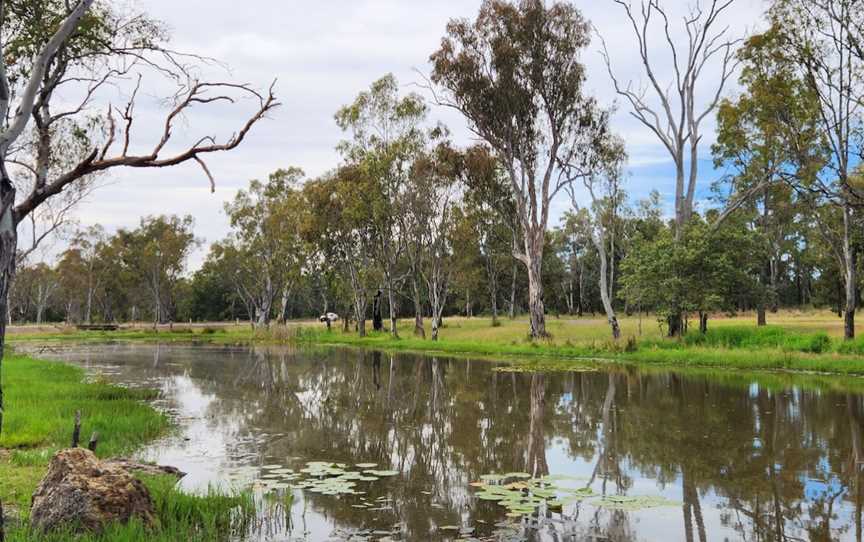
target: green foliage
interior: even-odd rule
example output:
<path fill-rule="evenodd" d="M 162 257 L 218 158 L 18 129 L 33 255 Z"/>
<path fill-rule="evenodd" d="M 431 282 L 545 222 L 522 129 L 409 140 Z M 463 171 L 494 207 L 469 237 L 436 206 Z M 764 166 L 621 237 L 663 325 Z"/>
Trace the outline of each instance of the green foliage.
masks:
<path fill-rule="evenodd" d="M 854 340 L 850 341 L 845 341 L 838 345 L 837 350 L 840 354 L 845 354 L 864 355 L 864 337 L 859 337 Z"/>
<path fill-rule="evenodd" d="M 308 256 L 306 247 L 301 236 L 301 226 L 307 209 L 300 186 L 305 175 L 300 168 L 278 169 L 270 174 L 266 183 L 255 180 L 250 182 L 248 190 L 239 190 L 233 201 L 225 204 L 225 211 L 229 218 L 232 230 L 228 238 L 212 246 L 207 271 L 209 275 L 202 277 L 217 282 L 223 291 L 223 297 L 233 298 L 245 307 L 248 316 L 263 324 L 269 323 L 274 314 L 281 320 L 285 307 L 276 305 L 277 297 L 282 296 L 298 282 Z"/>
<path fill-rule="evenodd" d="M 139 295 L 143 304 L 149 304 L 153 320 L 163 323 L 176 318 L 177 296 L 177 288 L 186 269 L 186 262 L 189 254 L 202 242 L 194 236 L 194 220 L 190 214 L 184 217 L 159 215 L 141 218 L 139 227 L 133 230 L 120 230 L 112 241 L 116 249 L 116 257 L 122 262 L 124 278 L 132 281 L 142 290 Z"/>
<path fill-rule="evenodd" d="M 752 267 L 757 246 L 752 232 L 742 225 L 733 223 L 715 230 L 699 217 L 694 217 L 681 240 L 675 239 L 670 228 L 664 228 L 653 241 L 637 240 L 621 266 L 623 293 L 631 304 L 654 307 L 661 322 L 674 315 L 715 311 L 734 311 L 740 300 L 747 298 L 754 288 Z"/>

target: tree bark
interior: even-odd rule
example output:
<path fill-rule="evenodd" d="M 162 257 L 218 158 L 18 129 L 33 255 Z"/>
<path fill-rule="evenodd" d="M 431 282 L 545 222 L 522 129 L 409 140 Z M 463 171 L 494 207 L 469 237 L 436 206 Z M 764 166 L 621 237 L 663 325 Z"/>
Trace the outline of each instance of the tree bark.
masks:
<path fill-rule="evenodd" d="M 676 312 L 667 316 L 667 325 L 668 337 L 679 337 L 683 335 L 684 331 L 684 323 L 683 314 L 680 312 Z"/>
<path fill-rule="evenodd" d="M 494 256 L 490 254 L 485 254 L 484 261 L 488 282 L 488 292 L 490 296 L 490 303 L 492 314 L 492 325 L 495 326 L 498 324 L 498 301 L 499 279 L 499 273 L 495 265 Z"/>
<path fill-rule="evenodd" d="M 515 305 L 516 301 L 517 277 L 518 269 L 518 262 L 514 262 L 512 269 L 512 273 L 510 295 L 509 319 L 514 320 L 516 315 L 516 309 Z"/>
<path fill-rule="evenodd" d="M 373 331 L 383 331 L 383 322 L 381 304 L 381 296 L 383 295 L 380 289 L 376 293 L 373 302 Z"/>
<path fill-rule="evenodd" d="M 16 263 L 15 258 L 17 251 L 17 229 L 13 211 L 15 196 L 15 190 L 10 181 L 6 177 L 4 168 L 2 181 L 0 181 L 0 204 L 2 208 L 0 216 L 0 374 L 2 374 L 2 365 L 5 346 L 5 336 L 8 317 L 8 300 L 9 288 L 14 276 Z M 2 383 L 0 379 L 0 434 L 2 434 L 4 417 L 4 400 Z M 4 521 L 2 502 L 0 502 L 0 542 L 5 538 Z"/>
<path fill-rule="evenodd" d="M 611 301 L 611 286 L 608 275 L 607 262 L 607 255 L 604 241 L 602 236 L 596 235 L 591 235 L 597 249 L 600 261 L 600 282 L 601 298 L 608 322 L 610 326 L 613 338 L 616 340 L 620 338 L 620 328 L 618 320 Z M 602 225 L 598 224 L 595 226 L 602 229 Z"/>
<path fill-rule="evenodd" d="M 845 305 L 844 328 L 844 338 L 847 340 L 853 340 L 855 336 L 855 314 L 857 307 L 857 286 L 856 257 L 855 248 L 852 243 L 851 236 L 853 224 L 852 210 L 850 204 L 845 204 L 843 210 L 844 226 L 843 249 L 843 256 L 845 267 Z"/>
<path fill-rule="evenodd" d="M 388 301 L 390 317 L 390 332 L 393 338 L 399 338 L 397 327 L 397 311 L 394 286 L 391 280 L 388 280 Z"/>
<path fill-rule="evenodd" d="M 281 296 L 279 315 L 276 322 L 286 324 L 291 291 L 293 287 L 289 284 L 286 284 L 283 288 Z"/>
<path fill-rule="evenodd" d="M 497 294 L 497 289 L 494 289 L 490 296 L 491 307 L 492 313 L 492 325 L 494 326 L 498 325 L 498 317 Z"/>
<path fill-rule="evenodd" d="M 530 333 L 532 338 L 544 338 L 548 336 L 545 324 L 545 311 L 543 299 L 542 272 L 541 264 L 542 260 L 542 249 L 532 254 L 527 256 L 527 262 L 529 294 Z"/>
<path fill-rule="evenodd" d="M 425 339 L 425 331 L 423 319 L 422 305 L 422 301 L 419 283 L 416 274 L 412 273 L 411 281 L 412 283 L 412 295 L 414 304 L 415 318 L 414 335 Z"/>
<path fill-rule="evenodd" d="M 88 284 L 87 296 L 86 301 L 84 319 L 84 324 L 92 324 L 92 305 L 94 289 L 91 284 Z"/>

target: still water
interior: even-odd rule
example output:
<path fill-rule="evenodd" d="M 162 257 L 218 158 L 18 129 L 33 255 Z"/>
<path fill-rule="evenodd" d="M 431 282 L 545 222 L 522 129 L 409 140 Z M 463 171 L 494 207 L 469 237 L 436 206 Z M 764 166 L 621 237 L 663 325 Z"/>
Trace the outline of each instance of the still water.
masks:
<path fill-rule="evenodd" d="M 49 355 L 77 363 L 120 383 L 162 389 L 158 405 L 176 419 L 179 429 L 141 451 L 142 458 L 177 467 L 189 473 L 181 484 L 191 491 L 253 483 L 259 492 L 275 486 L 293 494 L 293 502 L 276 517 L 267 519 L 257 536 L 263 540 L 532 540 L 554 541 L 861 540 L 864 400 L 861 381 L 804 376 L 679 373 L 607 368 L 561 373 L 517 373 L 491 362 L 349 350 L 160 345 L 91 345 L 58 348 Z M 542 506 L 533 516 L 507 517 L 508 509 L 493 500 L 478 499 L 480 477 L 493 473 L 526 473 L 579 491 L 555 506 Z M 385 473 L 355 483 L 356 494 L 329 494 L 293 487 L 310 461 L 351 471 L 358 463 Z"/>

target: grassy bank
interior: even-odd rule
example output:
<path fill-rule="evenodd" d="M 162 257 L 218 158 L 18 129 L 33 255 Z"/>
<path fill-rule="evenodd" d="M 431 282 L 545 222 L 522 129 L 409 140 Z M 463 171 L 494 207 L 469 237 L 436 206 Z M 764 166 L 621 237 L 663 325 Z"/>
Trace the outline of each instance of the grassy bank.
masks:
<path fill-rule="evenodd" d="M 400 338 L 395 339 L 386 333 L 371 333 L 365 338 L 335 330 L 327 332 L 319 328 L 304 327 L 294 331 L 294 340 L 310 344 L 343 345 L 397 351 L 411 351 L 510 359 L 517 363 L 537 368 L 565 368 L 580 361 L 614 361 L 646 365 L 764 370 L 785 370 L 847 374 L 864 374 L 864 338 L 848 342 L 823 330 L 805 330 L 775 325 L 759 328 L 730 319 L 716 325 L 707 334 L 691 333 L 682 339 L 674 340 L 663 338 L 659 332 L 641 335 L 626 335 L 617 342 L 608 338 L 608 327 L 596 321 L 550 322 L 551 340 L 530 341 L 525 334 L 524 322 L 506 322 L 494 328 L 488 319 L 470 319 L 450 320 L 437 342 L 414 336 L 410 325 L 400 326 Z"/>
<path fill-rule="evenodd" d="M 10 353 L 5 357 L 2 369 L 6 406 L 3 431 L 0 437 L 0 500 L 23 519 L 23 524 L 13 527 L 8 534 L 10 540 L 69 540 L 68 534 L 40 538 L 29 532 L 26 525 L 31 496 L 45 472 L 49 460 L 56 450 L 69 446 L 75 411 L 80 409 L 82 416 L 82 439 L 86 440 L 94 430 L 100 434 L 97 456 L 107 457 L 127 454 L 169 429 L 169 420 L 144 401 L 155 397 L 155 391 L 122 388 L 103 381 L 87 381 L 82 369 L 69 365 L 36 360 L 29 357 Z M 160 522 L 159 530 L 144 535 L 140 525 L 113 526 L 100 537 L 78 540 L 214 540 L 229 532 L 225 523 L 238 509 L 240 518 L 248 517 L 249 497 L 228 497 L 215 494 L 199 497 L 185 495 L 176 490 L 171 479 L 149 479 Z"/>

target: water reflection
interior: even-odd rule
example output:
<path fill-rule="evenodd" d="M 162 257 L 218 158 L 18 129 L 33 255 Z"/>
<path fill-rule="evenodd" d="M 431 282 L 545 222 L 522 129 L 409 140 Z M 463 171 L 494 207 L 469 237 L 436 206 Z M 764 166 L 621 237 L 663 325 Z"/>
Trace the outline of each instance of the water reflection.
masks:
<path fill-rule="evenodd" d="M 454 539 L 460 536 L 496 540 L 756 540 L 862 540 L 862 426 L 864 407 L 858 381 L 777 376 L 695 375 L 616 369 L 592 372 L 530 374 L 496 371 L 494 363 L 346 350 L 296 350 L 289 348 L 224 348 L 205 346 L 108 345 L 65 348 L 62 355 L 131 385 L 157 386 L 165 391 L 162 405 L 176 416 L 182 429 L 144 450 L 144 458 L 175 465 L 191 473 L 183 483 L 191 490 L 224 481 L 233 468 L 277 463 L 298 468 L 308 461 L 369 462 L 400 471 L 400 476 L 371 486 L 365 498 L 387 504 L 375 512 L 351 507 L 351 499 L 297 492 L 295 502 L 279 521 L 269 524 L 271 539 L 348 539 L 351 535 L 405 540 Z M 572 475 L 601 495 L 662 495 L 678 505 L 644 510 L 607 509 L 586 501 L 570 503 L 529 522 L 508 521 L 498 503 L 476 500 L 470 483 L 488 472 Z"/>

